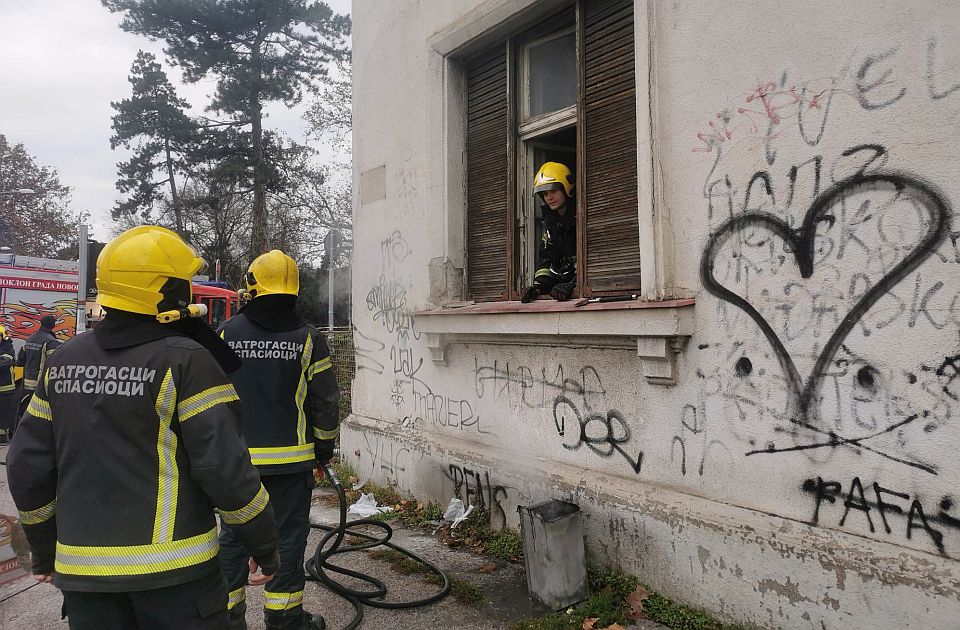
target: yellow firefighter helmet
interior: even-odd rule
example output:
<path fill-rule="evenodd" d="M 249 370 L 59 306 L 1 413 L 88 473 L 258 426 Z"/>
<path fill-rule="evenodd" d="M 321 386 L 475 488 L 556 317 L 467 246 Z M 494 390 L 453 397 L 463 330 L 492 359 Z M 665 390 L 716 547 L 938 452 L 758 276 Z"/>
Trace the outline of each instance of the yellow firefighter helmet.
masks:
<path fill-rule="evenodd" d="M 8 335 L 6 329 L 3 325 L 0 325 L 0 340 L 8 339 Z"/>
<path fill-rule="evenodd" d="M 239 292 L 241 300 L 250 300 L 260 296 L 282 294 L 297 296 L 299 292 L 299 273 L 297 265 L 293 259 L 280 250 L 274 249 L 257 257 L 251 264 L 244 278 L 246 289 Z"/>
<path fill-rule="evenodd" d="M 206 268 L 206 264 L 193 248 L 173 231 L 158 226 L 144 225 L 127 230 L 106 245 L 98 256 L 96 280 L 99 304 L 105 308 L 155 316 L 165 310 L 187 307 L 192 297 L 192 278 Z"/>
<path fill-rule="evenodd" d="M 574 187 L 572 171 L 566 166 L 560 163 L 554 162 L 546 162 L 541 167 L 534 180 L 534 193 L 537 194 L 553 189 L 563 189 L 567 197 L 572 197 Z"/>

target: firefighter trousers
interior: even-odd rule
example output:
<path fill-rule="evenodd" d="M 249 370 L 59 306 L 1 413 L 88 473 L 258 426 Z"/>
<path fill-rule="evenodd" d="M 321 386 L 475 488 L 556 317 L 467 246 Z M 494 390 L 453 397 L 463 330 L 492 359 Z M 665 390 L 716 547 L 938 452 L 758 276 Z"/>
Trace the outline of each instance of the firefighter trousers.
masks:
<path fill-rule="evenodd" d="M 226 584 L 221 573 L 217 571 L 203 578 L 182 584 L 150 590 L 118 593 L 63 591 L 63 612 L 67 616 L 70 630 L 215 630 L 228 630 L 228 619 L 226 611 L 227 593 Z"/>
<path fill-rule="evenodd" d="M 304 556 L 309 529 L 309 514 L 312 492 L 315 482 L 312 471 L 291 474 L 262 476 L 261 480 L 270 497 L 278 529 L 278 549 L 281 565 L 279 570 L 272 580 L 264 585 L 264 619 L 268 630 L 300 629 L 304 623 L 303 594 L 305 581 Z M 242 620 L 245 609 L 245 587 L 249 573 L 247 564 L 249 557 L 244 551 L 229 526 L 223 524 L 220 536 L 220 557 L 229 592 L 229 602 L 231 629 L 242 629 L 246 627 Z"/>

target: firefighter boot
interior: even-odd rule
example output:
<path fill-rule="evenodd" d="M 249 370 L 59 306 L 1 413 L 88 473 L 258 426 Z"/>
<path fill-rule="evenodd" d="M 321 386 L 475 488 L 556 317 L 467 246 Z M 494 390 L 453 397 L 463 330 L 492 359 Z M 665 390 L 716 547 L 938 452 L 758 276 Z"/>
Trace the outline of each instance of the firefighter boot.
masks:
<path fill-rule="evenodd" d="M 302 614 L 296 616 L 286 615 L 274 616 L 276 615 L 265 616 L 265 630 L 325 630 L 326 626 L 325 621 L 321 615 L 302 611 Z"/>
<path fill-rule="evenodd" d="M 229 630 L 247 630 L 247 625 L 245 621 L 245 616 L 247 609 L 245 602 L 240 602 L 228 611 L 228 616 Z"/>

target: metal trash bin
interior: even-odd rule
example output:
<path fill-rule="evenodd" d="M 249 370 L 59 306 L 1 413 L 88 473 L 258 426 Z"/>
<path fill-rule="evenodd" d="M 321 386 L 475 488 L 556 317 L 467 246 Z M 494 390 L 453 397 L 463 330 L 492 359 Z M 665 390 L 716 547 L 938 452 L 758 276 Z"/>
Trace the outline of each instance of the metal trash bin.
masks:
<path fill-rule="evenodd" d="M 558 500 L 550 500 L 531 506 L 519 506 L 528 590 L 532 597 L 554 610 L 560 610 L 585 599 L 589 594 L 581 513 L 578 505 Z"/>

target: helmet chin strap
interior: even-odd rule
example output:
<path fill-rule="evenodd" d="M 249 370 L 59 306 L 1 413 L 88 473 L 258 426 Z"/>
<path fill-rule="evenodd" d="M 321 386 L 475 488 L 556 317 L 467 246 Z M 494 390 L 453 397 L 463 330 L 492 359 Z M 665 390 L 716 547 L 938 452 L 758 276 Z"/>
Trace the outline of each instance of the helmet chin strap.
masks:
<path fill-rule="evenodd" d="M 255 289 L 253 290 L 242 289 L 237 291 L 237 295 L 239 299 L 245 302 L 252 300 L 256 296 L 257 292 Z"/>

